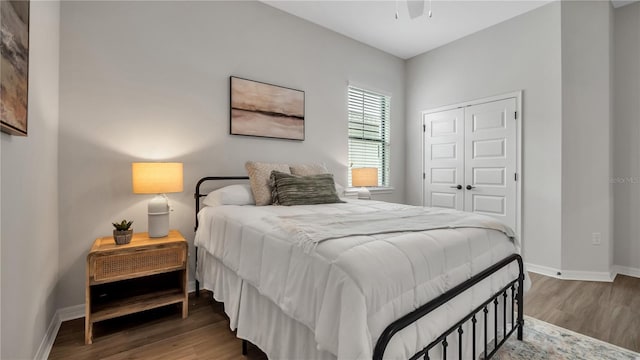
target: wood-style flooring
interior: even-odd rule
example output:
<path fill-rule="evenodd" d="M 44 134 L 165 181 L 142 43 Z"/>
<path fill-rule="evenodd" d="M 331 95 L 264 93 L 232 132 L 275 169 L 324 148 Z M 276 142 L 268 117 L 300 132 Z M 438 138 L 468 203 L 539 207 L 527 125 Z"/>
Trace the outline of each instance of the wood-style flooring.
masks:
<path fill-rule="evenodd" d="M 209 292 L 202 291 L 201 296 L 195 297 L 193 292 L 189 297 L 189 316 L 185 319 L 181 319 L 181 312 L 179 306 L 169 306 L 123 317 L 95 323 L 93 333 L 93 345 L 84 345 L 84 318 L 67 321 L 62 324 L 53 346 L 49 359 L 73 360 L 86 359 L 96 360 L 101 359 L 115 360 L 128 359 L 155 359 L 169 360 L 242 359 L 241 350 L 241 342 L 229 328 L 229 321 L 224 313 L 222 304 L 215 302 Z M 249 346 L 249 360 L 264 360 L 267 358 L 255 346 Z"/>
<path fill-rule="evenodd" d="M 560 280 L 553 278 L 530 273 L 532 281 L 532 288 L 525 296 L 525 314 L 540 320 L 635 351 L 640 353 L 640 278 L 618 275 L 613 283 Z"/>
<path fill-rule="evenodd" d="M 243 359 L 241 352 L 241 343 L 229 329 L 228 319 L 224 314 L 222 305 L 212 300 L 210 294 L 203 292 L 199 298 L 190 294 L 189 317 L 182 320 L 179 308 L 173 306 L 97 323 L 94 327 L 94 344 L 84 346 L 84 319 L 63 322 L 55 341 L 49 359 L 181 359 L 185 360 L 202 359 Z M 606 283 L 559 280 L 531 273 L 533 285 L 525 297 L 525 313 L 532 317 L 636 351 L 640 353 L 640 279 L 618 275 L 614 283 Z M 248 360 L 263 360 L 267 358 L 256 348 L 250 345 Z"/>

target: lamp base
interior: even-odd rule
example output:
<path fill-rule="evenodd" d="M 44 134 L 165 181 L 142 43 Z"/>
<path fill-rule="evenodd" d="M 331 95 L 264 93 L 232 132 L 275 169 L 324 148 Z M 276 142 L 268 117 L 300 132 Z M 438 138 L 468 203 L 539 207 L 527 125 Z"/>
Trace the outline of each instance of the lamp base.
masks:
<path fill-rule="evenodd" d="M 158 238 L 167 236 L 169 232 L 169 207 L 167 197 L 159 194 L 149 201 L 148 208 L 148 233 L 150 238 Z"/>
<path fill-rule="evenodd" d="M 361 187 L 358 191 L 357 195 L 358 197 L 358 199 L 371 200 L 371 194 L 369 190 L 365 187 Z"/>

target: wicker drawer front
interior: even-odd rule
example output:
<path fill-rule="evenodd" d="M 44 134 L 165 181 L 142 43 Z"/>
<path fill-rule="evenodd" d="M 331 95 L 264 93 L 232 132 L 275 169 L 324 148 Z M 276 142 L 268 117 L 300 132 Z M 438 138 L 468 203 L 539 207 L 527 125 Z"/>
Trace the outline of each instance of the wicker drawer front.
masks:
<path fill-rule="evenodd" d="M 95 268 L 94 281 L 99 281 L 122 276 L 128 276 L 155 270 L 172 269 L 182 266 L 184 262 L 184 253 L 182 248 L 169 248 L 167 249 L 160 249 L 135 252 L 128 254 L 102 256 L 95 258 Z"/>

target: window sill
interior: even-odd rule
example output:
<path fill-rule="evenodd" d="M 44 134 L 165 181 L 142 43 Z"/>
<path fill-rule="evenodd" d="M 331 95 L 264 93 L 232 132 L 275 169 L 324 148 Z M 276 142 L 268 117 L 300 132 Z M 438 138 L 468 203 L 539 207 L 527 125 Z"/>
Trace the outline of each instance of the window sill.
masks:
<path fill-rule="evenodd" d="M 367 188 L 371 194 L 392 194 L 395 188 L 391 187 L 367 187 Z M 358 190 L 361 188 L 357 187 L 351 187 L 345 189 L 345 195 L 349 196 L 350 195 L 356 195 L 357 197 Z"/>

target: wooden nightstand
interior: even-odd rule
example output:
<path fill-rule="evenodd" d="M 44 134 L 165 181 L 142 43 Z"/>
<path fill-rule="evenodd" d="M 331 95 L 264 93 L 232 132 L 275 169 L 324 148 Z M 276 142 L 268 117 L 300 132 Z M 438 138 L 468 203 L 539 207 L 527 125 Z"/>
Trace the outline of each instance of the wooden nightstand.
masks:
<path fill-rule="evenodd" d="M 182 303 L 182 318 L 188 317 L 187 271 L 188 245 L 184 237 L 176 230 L 171 230 L 166 238 L 149 238 L 147 233 L 136 233 L 128 245 L 116 245 L 112 236 L 104 237 L 96 239 L 87 257 L 86 277 L 85 344 L 92 344 L 93 324 L 100 321 L 151 309 L 172 304 Z"/>

